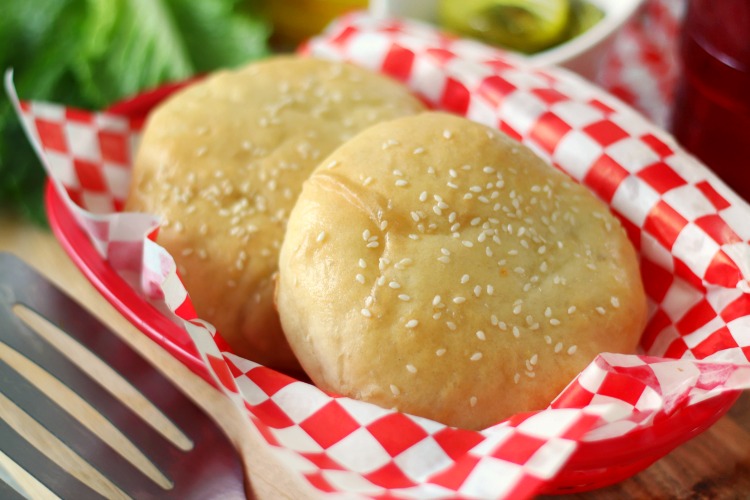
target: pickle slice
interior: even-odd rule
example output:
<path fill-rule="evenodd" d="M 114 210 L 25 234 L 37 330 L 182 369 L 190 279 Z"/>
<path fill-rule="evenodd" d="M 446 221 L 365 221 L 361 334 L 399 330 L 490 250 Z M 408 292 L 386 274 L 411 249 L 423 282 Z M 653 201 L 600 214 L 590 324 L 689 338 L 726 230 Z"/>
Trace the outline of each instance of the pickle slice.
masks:
<path fill-rule="evenodd" d="M 441 0 L 439 7 L 439 18 L 442 26 L 463 36 L 471 36 L 487 42 L 525 53 L 534 53 L 552 46 L 562 41 L 566 33 L 571 13 L 570 0 Z"/>
<path fill-rule="evenodd" d="M 605 16 L 601 9 L 585 0 L 571 0 L 571 10 L 570 21 L 567 33 L 567 38 L 573 38 L 583 33 L 600 21 Z"/>

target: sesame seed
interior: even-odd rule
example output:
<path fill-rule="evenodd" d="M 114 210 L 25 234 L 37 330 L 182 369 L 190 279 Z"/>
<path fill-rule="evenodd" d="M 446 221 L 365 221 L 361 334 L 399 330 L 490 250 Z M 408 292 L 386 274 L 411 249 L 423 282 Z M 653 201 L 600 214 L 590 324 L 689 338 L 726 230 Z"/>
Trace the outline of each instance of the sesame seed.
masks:
<path fill-rule="evenodd" d="M 464 274 L 461 278 L 460 282 L 462 283 L 460 284 L 465 284 L 470 280 L 470 276 L 468 274 Z"/>
<path fill-rule="evenodd" d="M 485 249 L 485 253 L 487 257 L 492 257 L 493 255 L 492 249 L 488 246 Z"/>
<path fill-rule="evenodd" d="M 490 318 L 491 323 L 494 327 L 495 326 L 498 324 L 498 319 L 496 315 L 494 314 L 492 314 Z"/>
<path fill-rule="evenodd" d="M 513 311 L 512 309 L 513 314 L 517 315 L 521 313 L 522 309 L 522 305 L 519 304 L 519 305 L 514 306 Z"/>
<path fill-rule="evenodd" d="M 576 310 L 577 309 L 576 306 L 570 306 L 567 310 L 568 314 L 573 314 Z"/>
<path fill-rule="evenodd" d="M 411 364 L 407 364 L 406 367 L 407 371 L 408 371 L 411 373 L 416 373 L 417 371 L 417 370 L 415 366 Z"/>
<path fill-rule="evenodd" d="M 479 330 L 476 333 L 477 338 L 480 340 L 486 340 L 486 336 L 484 332 L 485 331 Z"/>
<path fill-rule="evenodd" d="M 400 270 L 403 269 L 413 263 L 412 259 L 408 258 L 404 258 L 394 265 L 395 268 Z"/>
<path fill-rule="evenodd" d="M 365 268 L 367 267 L 366 261 L 364 259 L 360 258 L 358 262 L 359 267 L 364 269 Z"/>
<path fill-rule="evenodd" d="M 371 310 L 364 308 L 360 311 L 363 316 L 367 318 L 371 318 L 372 316 Z"/>
<path fill-rule="evenodd" d="M 489 295 L 493 295 L 494 291 L 494 289 L 493 285 L 489 284 L 486 287 L 486 293 Z"/>
<path fill-rule="evenodd" d="M 480 352 L 475 352 L 470 358 L 471 361 L 477 361 L 481 359 L 482 357 L 482 353 Z"/>
<path fill-rule="evenodd" d="M 432 304 L 434 306 L 436 306 L 441 303 L 441 297 L 440 295 L 436 295 L 433 299 Z"/>
<path fill-rule="evenodd" d="M 383 286 L 385 283 L 386 278 L 384 277 L 386 276 L 382 275 L 377 278 L 376 283 L 379 286 Z"/>
<path fill-rule="evenodd" d="M 525 375 L 530 378 L 534 378 L 535 376 L 535 372 L 531 371 L 527 371 L 526 370 Z"/>
<path fill-rule="evenodd" d="M 458 189 L 458 185 L 452 182 L 447 182 L 446 185 L 451 188 L 454 189 Z"/>
<path fill-rule="evenodd" d="M 620 303 L 618 298 L 614 296 L 612 296 L 610 300 L 611 303 L 614 308 L 618 308 L 620 307 Z"/>
<path fill-rule="evenodd" d="M 559 320 L 555 318 L 551 318 L 549 321 L 549 323 L 553 326 L 558 326 L 561 324 L 560 320 Z"/>
<path fill-rule="evenodd" d="M 557 353 L 558 353 L 562 350 L 563 346 L 562 342 L 557 342 L 554 348 L 554 352 Z"/>
<path fill-rule="evenodd" d="M 355 278 L 359 283 L 364 284 L 365 282 L 365 278 L 363 274 L 357 274 Z"/>
<path fill-rule="evenodd" d="M 395 185 L 398 187 L 404 187 L 408 185 L 408 181 L 407 181 L 403 179 L 399 179 L 395 181 Z"/>
<path fill-rule="evenodd" d="M 467 240 L 463 240 L 465 241 L 462 241 L 462 245 L 469 248 L 474 247 L 473 242 Z"/>
<path fill-rule="evenodd" d="M 451 139 L 452 137 L 452 133 L 451 131 L 446 129 L 446 130 L 443 131 L 443 134 L 442 134 L 445 139 Z"/>
<path fill-rule="evenodd" d="M 396 385 L 390 384 L 390 389 L 393 395 L 396 396 L 400 395 L 400 390 Z"/>
<path fill-rule="evenodd" d="M 550 318 L 552 314 L 551 308 L 547 306 L 544 312 L 545 317 Z"/>
<path fill-rule="evenodd" d="M 549 335 L 545 335 L 544 338 L 546 344 L 551 345 L 552 341 L 551 337 Z"/>
<path fill-rule="evenodd" d="M 419 201 L 424 202 L 427 200 L 428 195 L 426 191 L 424 191 L 420 194 L 419 199 Z"/>
<path fill-rule="evenodd" d="M 440 348 L 436 350 L 436 355 L 440 357 L 441 356 L 442 356 L 446 353 L 446 349 L 444 348 Z"/>
<path fill-rule="evenodd" d="M 530 358 L 530 362 L 532 365 L 536 365 L 538 361 L 538 356 L 539 355 L 535 354 Z"/>
<path fill-rule="evenodd" d="M 415 328 L 419 324 L 417 320 L 415 319 L 411 319 L 405 323 L 405 327 L 410 329 Z"/>
<path fill-rule="evenodd" d="M 325 231 L 321 231 L 318 235 L 317 234 L 316 241 L 320 243 L 321 242 L 325 239 L 326 235 Z"/>
<path fill-rule="evenodd" d="M 499 329 L 504 331 L 507 330 L 507 325 L 505 322 L 501 321 L 499 321 L 497 325 Z"/>
<path fill-rule="evenodd" d="M 605 308 L 601 306 L 599 306 L 594 309 L 599 313 L 599 314 L 604 315 L 606 312 Z"/>
<path fill-rule="evenodd" d="M 368 241 L 369 240 L 371 236 L 371 232 L 367 229 L 365 229 L 362 234 L 363 239 L 366 241 Z"/>
<path fill-rule="evenodd" d="M 451 178 L 457 178 L 458 175 L 455 169 L 449 169 L 448 173 Z"/>
<path fill-rule="evenodd" d="M 446 324 L 449 329 L 453 331 L 457 330 L 455 329 L 457 328 L 455 323 L 450 321 L 446 322 Z"/>
<path fill-rule="evenodd" d="M 403 301 L 408 301 L 410 300 L 410 296 L 406 294 L 400 294 L 399 293 L 398 298 Z"/>
<path fill-rule="evenodd" d="M 475 396 L 471 396 L 469 400 L 470 406 L 472 407 L 476 406 L 477 401 L 477 397 Z"/>
<path fill-rule="evenodd" d="M 368 295 L 365 299 L 365 306 L 369 308 L 370 307 L 371 307 L 374 302 L 375 299 L 374 298 L 372 295 Z"/>
<path fill-rule="evenodd" d="M 544 254 L 546 251 L 546 247 L 547 246 L 543 245 L 538 248 L 538 253 L 540 254 Z"/>
<path fill-rule="evenodd" d="M 514 378 L 514 383 L 517 384 L 519 383 L 521 377 L 519 373 L 515 373 Z"/>
<path fill-rule="evenodd" d="M 466 300 L 466 298 L 461 296 L 457 296 L 452 299 L 453 303 L 458 304 L 464 303 Z"/>
<path fill-rule="evenodd" d="M 413 154 L 418 155 L 418 154 L 422 154 L 425 151 L 423 147 L 418 147 L 413 150 Z"/>
<path fill-rule="evenodd" d="M 432 316 L 434 320 L 439 320 L 442 315 L 442 312 L 439 311 Z"/>
<path fill-rule="evenodd" d="M 515 338 L 519 338 L 520 336 L 520 331 L 517 326 L 514 326 L 512 330 L 513 334 L 513 335 Z"/>
<path fill-rule="evenodd" d="M 474 295 L 477 297 L 479 297 L 481 293 L 482 289 L 483 288 L 479 285 L 476 285 L 474 288 Z"/>
<path fill-rule="evenodd" d="M 371 248 L 375 248 L 379 246 L 379 242 L 375 241 L 370 241 L 372 242 L 367 243 L 366 247 Z"/>
<path fill-rule="evenodd" d="M 567 354 L 572 355 L 577 351 L 577 347 L 578 346 L 574 345 L 567 349 Z"/>
<path fill-rule="evenodd" d="M 387 228 L 388 224 L 388 221 L 384 220 L 382 222 L 381 220 L 379 227 L 381 231 L 383 231 Z"/>
<path fill-rule="evenodd" d="M 366 186 L 367 186 L 372 183 L 373 179 L 372 177 L 368 176 L 363 181 L 363 185 Z"/>
<path fill-rule="evenodd" d="M 443 247 L 443 248 L 440 249 L 441 253 L 446 256 L 448 256 L 452 253 L 449 250 Z"/>
<path fill-rule="evenodd" d="M 539 265 L 541 266 L 539 268 L 541 272 L 546 272 L 548 269 L 548 265 L 546 261 L 544 261 Z"/>
<path fill-rule="evenodd" d="M 401 286 L 398 282 L 394 281 L 392 281 L 388 284 L 390 288 L 395 289 L 400 289 L 401 287 Z"/>

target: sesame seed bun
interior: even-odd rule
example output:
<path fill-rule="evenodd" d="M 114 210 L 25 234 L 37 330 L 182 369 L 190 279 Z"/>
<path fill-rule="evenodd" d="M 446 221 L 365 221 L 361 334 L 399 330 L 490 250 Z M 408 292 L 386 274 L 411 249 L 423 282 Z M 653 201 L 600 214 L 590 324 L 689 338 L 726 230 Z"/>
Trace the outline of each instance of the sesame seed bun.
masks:
<path fill-rule="evenodd" d="M 645 324 L 646 302 L 635 252 L 617 219 L 590 192 L 502 133 L 465 119 L 441 113 L 426 113 L 373 126 L 337 149 L 308 179 L 290 216 L 287 233 L 281 249 L 276 300 L 286 337 L 310 378 L 323 389 L 463 428 L 482 429 L 520 411 L 543 409 L 599 352 L 634 352 Z"/>
<path fill-rule="evenodd" d="M 273 289 L 278 253 L 288 216 L 303 182 L 318 163 L 352 135 L 375 123 L 423 110 L 424 106 L 399 83 L 353 65 L 289 56 L 256 62 L 238 70 L 220 72 L 175 94 L 150 114 L 134 164 L 133 181 L 126 209 L 154 213 L 164 219 L 157 241 L 171 253 L 199 316 L 215 325 L 237 354 L 274 368 L 293 369 L 299 366 L 285 340 L 273 304 Z"/>

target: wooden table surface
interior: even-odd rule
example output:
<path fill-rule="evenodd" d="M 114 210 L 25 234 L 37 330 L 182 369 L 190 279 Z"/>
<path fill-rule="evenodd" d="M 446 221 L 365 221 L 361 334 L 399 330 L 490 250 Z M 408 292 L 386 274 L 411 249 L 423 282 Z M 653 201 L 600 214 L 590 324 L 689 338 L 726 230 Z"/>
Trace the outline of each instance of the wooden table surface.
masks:
<path fill-rule="evenodd" d="M 262 446 L 258 434 L 243 422 L 228 400 L 126 321 L 89 283 L 69 259 L 49 231 L 0 213 L 0 251 L 9 251 L 21 257 L 82 303 L 171 379 L 215 420 L 230 437 L 244 459 L 247 474 L 251 479 L 251 494 L 261 498 L 310 498 L 314 494 L 303 480 L 288 477 L 283 471 L 283 465 Z M 690 499 L 717 499 L 750 498 L 750 393 L 745 393 L 730 412 L 706 432 L 671 453 L 638 475 L 617 485 L 590 493 L 551 498 L 594 499 L 667 498 Z M 0 456 L 0 470 L 6 464 Z M 20 484 L 27 486 L 20 477 Z"/>

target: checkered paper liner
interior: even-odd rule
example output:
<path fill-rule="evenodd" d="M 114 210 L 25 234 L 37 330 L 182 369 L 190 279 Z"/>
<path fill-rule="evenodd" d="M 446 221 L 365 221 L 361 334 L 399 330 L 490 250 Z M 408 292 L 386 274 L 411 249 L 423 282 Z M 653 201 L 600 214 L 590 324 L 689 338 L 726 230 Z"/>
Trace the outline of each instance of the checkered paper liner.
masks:
<path fill-rule="evenodd" d="M 686 7 L 685 0 L 647 0 L 635 14 L 632 20 L 624 25 L 616 35 L 611 48 L 605 53 L 596 78 L 596 83 L 647 116 L 655 123 L 661 126 L 667 126 L 676 83 L 680 68 L 678 58 L 679 32 Z"/>
<path fill-rule="evenodd" d="M 524 498 L 534 495 L 552 481 L 582 441 L 602 441 L 651 426 L 655 421 L 725 392 L 750 388 L 750 208 L 695 160 L 680 150 L 671 138 L 617 100 L 565 71 L 524 68 L 500 52 L 472 42 L 444 37 L 426 25 L 396 20 L 375 20 L 361 14 L 343 18 L 303 48 L 308 55 L 352 62 L 401 80 L 433 107 L 454 112 L 507 132 L 599 195 L 622 221 L 639 252 L 651 316 L 642 340 L 642 355 L 601 354 L 542 412 L 519 415 L 480 432 L 452 428 L 435 422 L 325 393 L 312 386 L 219 349 L 214 329 L 196 316 L 169 254 L 153 241 L 158 221 L 149 215 L 121 213 L 142 122 L 113 113 L 90 113 L 46 103 L 19 103 L 9 75 L 5 83 L 49 177 L 71 214 L 112 267 L 124 273 L 138 272 L 147 296 L 163 302 L 190 335 L 211 374 L 294 475 L 299 474 L 321 493 L 350 498 Z"/>

